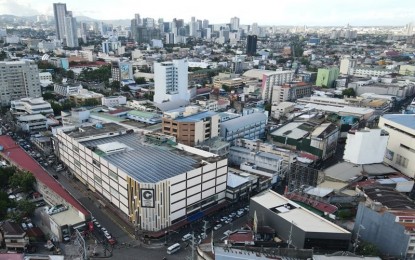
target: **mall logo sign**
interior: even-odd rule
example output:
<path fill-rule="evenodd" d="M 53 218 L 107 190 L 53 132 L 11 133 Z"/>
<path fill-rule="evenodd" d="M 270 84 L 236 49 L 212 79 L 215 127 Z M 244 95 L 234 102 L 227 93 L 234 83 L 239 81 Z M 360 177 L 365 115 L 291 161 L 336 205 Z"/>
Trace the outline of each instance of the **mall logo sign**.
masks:
<path fill-rule="evenodd" d="M 141 207 L 150 208 L 154 208 L 155 201 L 154 200 L 154 189 L 141 189 Z"/>

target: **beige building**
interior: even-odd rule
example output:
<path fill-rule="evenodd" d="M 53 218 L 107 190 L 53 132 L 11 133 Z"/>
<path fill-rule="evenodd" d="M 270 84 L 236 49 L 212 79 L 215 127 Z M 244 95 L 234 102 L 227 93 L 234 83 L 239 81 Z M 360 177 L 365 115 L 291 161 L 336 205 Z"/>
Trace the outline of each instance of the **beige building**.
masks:
<path fill-rule="evenodd" d="M 163 114 L 162 125 L 162 130 L 163 134 L 174 136 L 178 142 L 190 146 L 194 146 L 219 135 L 219 123 L 220 117 L 216 112 L 210 111 L 200 111 L 200 108 L 196 106 L 187 106 L 189 107 L 168 111 Z"/>
<path fill-rule="evenodd" d="M 104 97 L 102 94 L 89 91 L 85 89 L 81 89 L 75 94 L 71 94 L 69 97 L 69 99 L 75 103 L 77 105 L 87 105 L 91 104 L 100 105 L 101 103 L 102 98 Z"/>
<path fill-rule="evenodd" d="M 415 176 L 415 115 L 411 114 L 386 114 L 379 119 L 379 127 L 389 133 L 389 138 L 385 155 L 384 162 L 398 170 L 409 177 L 414 178 Z"/>
<path fill-rule="evenodd" d="M 413 65 L 401 65 L 399 70 L 399 74 L 409 76 L 415 76 L 415 66 Z"/>
<path fill-rule="evenodd" d="M 227 177 L 227 159 L 199 149 L 176 143 L 171 137 L 159 134 L 136 132 L 113 123 L 83 127 L 72 130 L 63 128 L 58 130 L 55 141 L 58 148 L 56 152 L 61 160 L 72 174 L 94 192 L 100 193 L 103 197 L 103 203 L 111 203 L 121 210 L 139 230 L 152 231 L 169 230 L 199 219 L 220 204 L 225 202 Z"/>

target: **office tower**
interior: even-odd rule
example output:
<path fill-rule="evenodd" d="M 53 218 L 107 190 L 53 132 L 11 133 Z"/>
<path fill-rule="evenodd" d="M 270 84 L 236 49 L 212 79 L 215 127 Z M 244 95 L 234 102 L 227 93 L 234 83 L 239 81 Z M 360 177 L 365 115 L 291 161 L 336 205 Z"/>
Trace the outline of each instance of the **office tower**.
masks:
<path fill-rule="evenodd" d="M 406 26 L 406 35 L 410 36 L 414 34 L 413 31 L 414 27 L 412 21 L 410 24 L 409 22 Z"/>
<path fill-rule="evenodd" d="M 72 17 L 72 12 L 66 10 L 66 4 L 58 3 L 53 3 L 54 9 L 55 22 L 57 38 L 60 40 L 65 40 L 66 46 L 71 47 L 78 47 L 79 45 L 78 41 L 77 26 L 76 19 Z"/>
<path fill-rule="evenodd" d="M 188 101 L 190 97 L 188 90 L 188 65 L 187 61 L 183 60 L 175 60 L 168 62 L 154 63 L 154 71 L 155 89 L 154 102 L 161 103 L 167 101 L 186 100 Z"/>
<path fill-rule="evenodd" d="M 65 20 L 67 11 L 66 6 L 66 4 L 62 3 L 53 3 L 55 22 L 56 32 L 57 38 L 60 40 L 64 40 L 65 38 Z"/>
<path fill-rule="evenodd" d="M 143 18 L 143 26 L 147 28 L 155 28 L 155 20 L 152 18 Z"/>
<path fill-rule="evenodd" d="M 139 14 L 135 14 L 135 19 L 134 20 L 136 25 L 138 26 L 142 25 L 142 22 Z"/>
<path fill-rule="evenodd" d="M 209 21 L 205 19 L 206 20 L 203 20 L 202 24 L 202 28 L 205 29 L 209 27 Z"/>
<path fill-rule="evenodd" d="M 19 61 L 7 62 L 0 62 L 0 100 L 1 106 L 5 106 L 10 105 L 10 101 L 20 99 L 26 97 L 40 97 L 42 93 L 40 84 L 38 66 L 34 61 L 24 60 Z"/>
<path fill-rule="evenodd" d="M 201 30 L 203 28 L 203 24 L 202 20 L 197 20 L 197 30 Z"/>
<path fill-rule="evenodd" d="M 259 34 L 259 30 L 258 25 L 257 23 L 253 23 L 251 29 L 251 34 L 253 35 L 257 35 Z"/>
<path fill-rule="evenodd" d="M 191 21 L 189 24 L 189 36 L 195 37 L 196 36 L 197 28 L 197 24 L 194 16 L 193 18 L 192 16 Z"/>
<path fill-rule="evenodd" d="M 240 19 L 237 17 L 233 17 L 233 19 L 232 17 L 230 21 L 231 29 L 231 30 L 236 31 L 239 29 Z"/>
<path fill-rule="evenodd" d="M 79 45 L 77 33 L 77 23 L 75 18 L 73 18 L 72 13 L 70 10 L 66 15 L 65 20 L 66 41 L 66 45 L 69 47 L 78 47 Z"/>
<path fill-rule="evenodd" d="M 247 39 L 247 43 L 246 54 L 252 56 L 256 54 L 257 44 L 257 36 L 255 35 L 248 35 Z"/>

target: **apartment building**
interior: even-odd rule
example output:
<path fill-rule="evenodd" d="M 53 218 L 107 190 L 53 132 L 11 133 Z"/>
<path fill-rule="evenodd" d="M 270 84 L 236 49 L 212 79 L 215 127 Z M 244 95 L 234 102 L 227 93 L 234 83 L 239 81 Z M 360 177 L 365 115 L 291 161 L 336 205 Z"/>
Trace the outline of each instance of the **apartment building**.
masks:
<path fill-rule="evenodd" d="M 101 99 L 101 103 L 103 106 L 112 107 L 123 105 L 125 105 L 127 102 L 127 100 L 125 96 L 110 96 L 108 97 L 102 97 Z"/>
<path fill-rule="evenodd" d="M 219 128 L 220 116 L 216 112 L 210 111 L 200 111 L 200 108 L 196 106 L 187 106 L 189 107 L 168 111 L 163 114 L 162 123 L 162 133 L 176 137 L 177 142 L 185 144 L 185 145 L 194 146 L 207 140 L 219 136 Z"/>
<path fill-rule="evenodd" d="M 267 72 L 263 74 L 262 83 L 262 96 L 263 100 L 268 101 L 272 101 L 272 95 L 273 87 L 283 85 L 284 83 L 292 81 L 292 80 L 294 76 L 294 71 L 290 70 L 288 71 L 281 71 Z"/>
<path fill-rule="evenodd" d="M 158 103 L 162 103 L 166 101 L 186 100 L 187 102 L 190 98 L 190 95 L 188 91 L 188 65 L 187 61 L 183 60 L 175 60 L 168 62 L 154 63 L 154 73 L 155 89 L 154 102 Z"/>
<path fill-rule="evenodd" d="M 386 114 L 379 118 L 379 127 L 389 133 L 389 138 L 385 155 L 384 162 L 398 170 L 409 177 L 414 178 L 415 176 L 415 144 L 414 140 L 415 136 L 415 114 Z"/>
<path fill-rule="evenodd" d="M 65 129 L 59 129 L 56 136 L 57 148 L 57 153 L 60 159 L 76 177 L 93 191 L 101 194 L 110 202 L 120 209 L 140 230 L 157 231 L 174 228 L 202 218 L 205 213 L 225 201 L 225 197 L 227 178 L 227 159 L 205 151 L 176 143 L 173 138 L 165 135 L 140 132 L 136 133 L 112 122 L 107 124 L 84 127 L 65 133 Z"/>
<path fill-rule="evenodd" d="M 387 69 L 379 68 L 359 67 L 354 67 L 349 70 L 350 75 L 357 77 L 378 77 L 390 74 L 394 72 L 395 71 Z"/>
<path fill-rule="evenodd" d="M 308 97 L 312 95 L 312 86 L 303 82 L 296 82 L 294 83 L 286 83 L 282 85 L 274 86 L 272 88 L 272 104 L 278 104 L 285 101 L 294 101 L 298 99 L 299 98 Z"/>
<path fill-rule="evenodd" d="M 8 106 L 12 100 L 17 100 L 26 97 L 40 97 L 42 93 L 40 84 L 38 66 L 34 61 L 26 60 L 20 60 L 22 61 L 0 62 L 0 102 L 1 106 Z"/>

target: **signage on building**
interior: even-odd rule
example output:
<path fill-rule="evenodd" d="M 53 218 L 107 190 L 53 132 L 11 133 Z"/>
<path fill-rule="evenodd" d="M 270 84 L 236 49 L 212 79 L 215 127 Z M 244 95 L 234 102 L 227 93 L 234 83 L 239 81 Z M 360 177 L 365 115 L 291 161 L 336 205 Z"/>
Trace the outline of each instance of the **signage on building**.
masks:
<path fill-rule="evenodd" d="M 141 189 L 141 207 L 152 208 L 154 207 L 154 189 Z"/>

